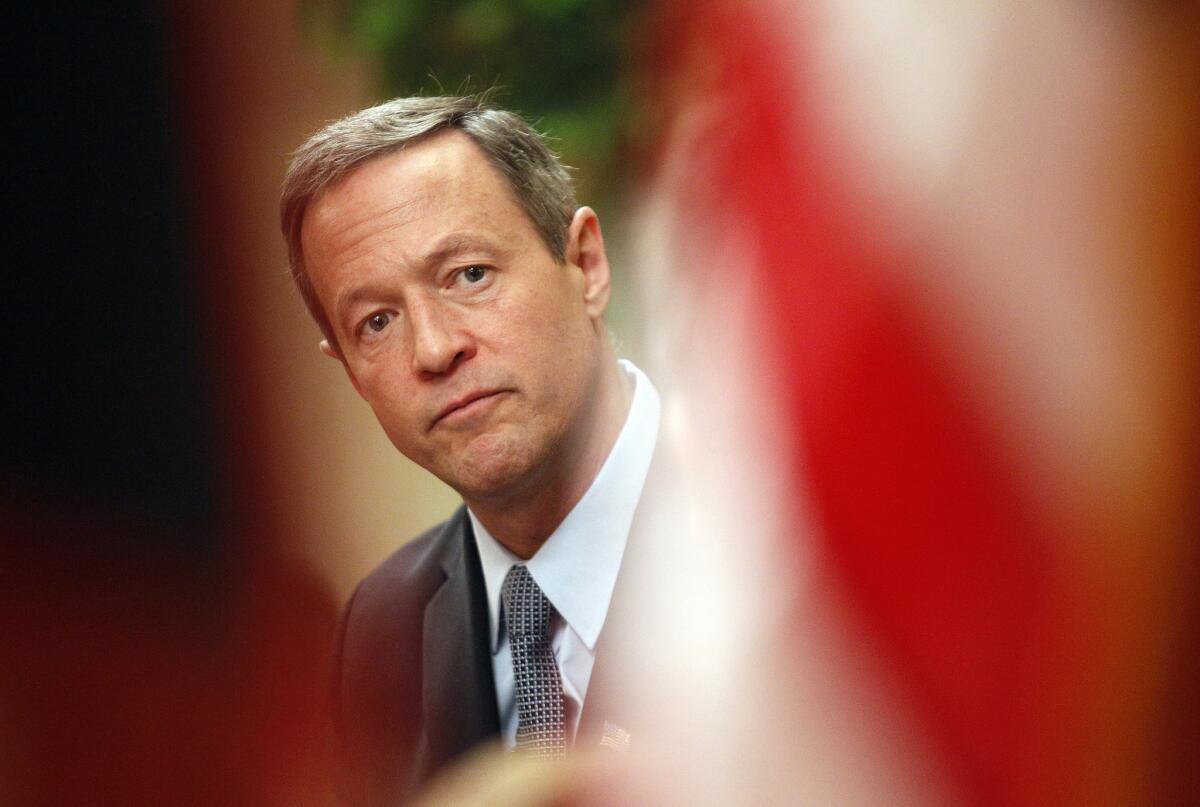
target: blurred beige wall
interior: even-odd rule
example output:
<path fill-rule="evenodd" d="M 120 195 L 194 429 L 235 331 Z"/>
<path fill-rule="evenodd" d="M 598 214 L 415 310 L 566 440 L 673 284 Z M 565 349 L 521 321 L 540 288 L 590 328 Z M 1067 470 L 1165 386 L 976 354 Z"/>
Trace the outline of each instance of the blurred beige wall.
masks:
<path fill-rule="evenodd" d="M 210 335 L 234 329 L 237 356 L 207 356 L 210 363 L 237 362 L 241 370 L 217 375 L 217 396 L 226 400 L 224 417 L 233 419 L 225 434 L 240 435 L 262 455 L 246 460 L 267 503 L 252 508 L 283 533 L 285 554 L 312 568 L 340 601 L 363 575 L 402 542 L 447 516 L 458 502 L 457 495 L 395 451 L 336 363 L 318 353 L 319 331 L 309 319 L 287 276 L 285 250 L 278 228 L 278 192 L 290 152 L 324 122 L 376 101 L 369 66 L 333 52 L 301 34 L 296 2 L 277 0 L 248 4 L 226 0 L 213 4 L 178 4 L 171 17 L 180 75 L 181 147 L 192 164 L 190 192 L 196 196 L 198 238 L 217 230 L 220 246 L 202 245 L 199 260 L 225 264 L 224 274 L 197 266 L 198 295 L 213 304 L 200 308 L 214 313 L 200 327 Z"/>

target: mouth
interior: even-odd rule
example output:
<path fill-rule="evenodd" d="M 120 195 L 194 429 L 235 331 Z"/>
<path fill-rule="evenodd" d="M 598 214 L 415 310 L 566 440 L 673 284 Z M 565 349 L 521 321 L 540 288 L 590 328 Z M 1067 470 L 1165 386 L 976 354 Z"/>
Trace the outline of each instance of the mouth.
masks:
<path fill-rule="evenodd" d="M 502 389 L 498 390 L 481 390 L 473 391 L 452 401 L 440 410 L 432 422 L 430 428 L 445 424 L 450 424 L 467 419 L 477 414 L 481 414 L 495 404 L 509 390 Z"/>

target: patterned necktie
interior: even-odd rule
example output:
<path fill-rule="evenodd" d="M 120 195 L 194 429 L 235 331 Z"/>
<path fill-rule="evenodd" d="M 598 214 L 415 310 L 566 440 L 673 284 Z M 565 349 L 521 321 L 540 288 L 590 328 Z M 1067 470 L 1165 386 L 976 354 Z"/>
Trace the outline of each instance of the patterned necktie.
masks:
<path fill-rule="evenodd" d="M 518 721 L 516 748 L 540 759 L 560 759 L 565 754 L 565 730 L 563 693 L 560 675 L 550 644 L 548 633 L 553 608 L 524 565 L 515 565 L 508 571 L 502 589 L 505 618 L 512 656 Z"/>

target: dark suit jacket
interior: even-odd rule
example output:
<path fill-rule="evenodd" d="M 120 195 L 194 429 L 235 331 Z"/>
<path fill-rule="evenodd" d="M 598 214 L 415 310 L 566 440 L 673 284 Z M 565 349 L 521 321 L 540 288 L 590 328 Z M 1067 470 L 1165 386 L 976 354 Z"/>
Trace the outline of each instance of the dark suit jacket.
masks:
<path fill-rule="evenodd" d="M 499 735 L 499 722 L 490 651 L 488 607 L 480 560 L 467 511 L 461 506 L 449 520 L 431 529 L 398 550 L 360 584 L 343 612 L 335 659 L 335 719 L 341 761 L 338 784 L 343 800 L 354 805 L 395 805 L 408 801 L 433 774 L 471 748 Z M 606 677 L 603 648 L 614 623 L 624 624 L 619 605 L 627 568 L 636 561 L 646 507 L 639 503 L 604 631 L 596 649 L 596 660 L 576 740 L 577 747 L 597 747 L 607 721 L 624 728 L 630 725 L 615 699 L 605 695 L 619 688 Z"/>
<path fill-rule="evenodd" d="M 403 803 L 432 774 L 466 750 L 498 734 L 499 727 L 488 637 L 488 612 L 480 562 L 466 509 L 461 506 L 449 520 L 431 529 L 398 550 L 359 585 L 343 612 L 335 658 L 334 715 L 340 761 L 339 790 L 347 803 L 369 805 Z"/>

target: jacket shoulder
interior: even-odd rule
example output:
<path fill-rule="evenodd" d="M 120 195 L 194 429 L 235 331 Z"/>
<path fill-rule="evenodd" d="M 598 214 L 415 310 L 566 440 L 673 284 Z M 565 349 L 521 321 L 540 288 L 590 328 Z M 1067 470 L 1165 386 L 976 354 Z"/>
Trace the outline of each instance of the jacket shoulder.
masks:
<path fill-rule="evenodd" d="M 445 579 L 445 569 L 460 552 L 468 522 L 465 509 L 461 506 L 449 519 L 425 531 L 393 552 L 361 581 L 345 607 L 343 615 L 346 628 L 352 630 L 356 624 L 371 623 L 380 618 L 396 628 L 396 620 L 408 615 L 419 617 L 428 601 Z"/>

